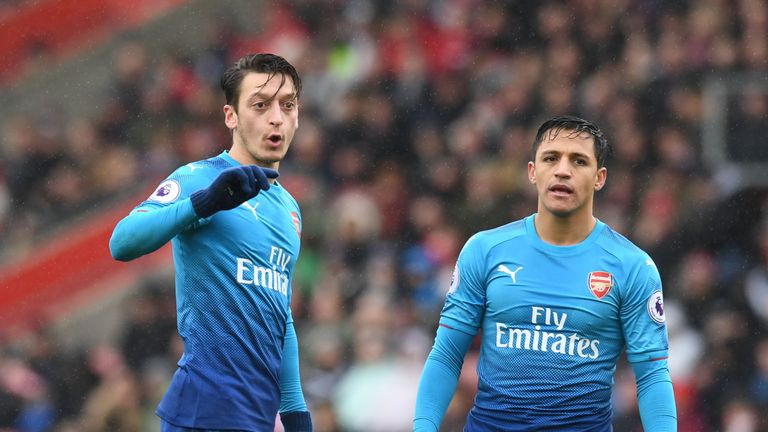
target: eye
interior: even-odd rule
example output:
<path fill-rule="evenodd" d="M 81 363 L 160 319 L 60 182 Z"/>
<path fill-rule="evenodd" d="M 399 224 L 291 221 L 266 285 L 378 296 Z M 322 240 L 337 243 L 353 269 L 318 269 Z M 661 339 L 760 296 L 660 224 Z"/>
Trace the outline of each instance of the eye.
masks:
<path fill-rule="evenodd" d="M 588 165 L 588 161 L 584 159 L 576 159 L 575 162 L 575 164 L 582 166 L 584 166 Z"/>
<path fill-rule="evenodd" d="M 288 110 L 292 110 L 296 107 L 296 103 L 293 101 L 287 101 L 283 103 L 283 109 Z"/>
<path fill-rule="evenodd" d="M 548 156 L 543 156 L 542 159 L 545 162 L 550 162 L 555 161 L 555 157 L 551 155 L 546 155 Z"/>
<path fill-rule="evenodd" d="M 260 101 L 253 103 L 253 107 L 258 110 L 262 110 L 266 108 L 266 103 L 261 101 Z"/>

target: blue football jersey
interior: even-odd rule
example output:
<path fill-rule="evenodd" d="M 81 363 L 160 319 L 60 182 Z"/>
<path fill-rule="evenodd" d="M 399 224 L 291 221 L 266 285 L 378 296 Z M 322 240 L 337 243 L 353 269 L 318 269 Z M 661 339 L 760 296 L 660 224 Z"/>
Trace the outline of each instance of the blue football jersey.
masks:
<path fill-rule="evenodd" d="M 478 367 L 479 382 L 477 395 L 467 423 L 467 430 L 532 430 L 611 431 L 613 375 L 618 357 L 625 347 L 630 363 L 667 357 L 668 343 L 663 309 L 662 286 L 657 268 L 649 256 L 625 238 L 600 221 L 585 240 L 573 246 L 556 246 L 543 242 L 537 235 L 532 216 L 495 229 L 481 232 L 470 238 L 460 254 L 440 321 L 441 325 L 472 334 L 482 329 L 482 342 Z"/>
<path fill-rule="evenodd" d="M 280 403 L 280 369 L 286 325 L 290 322 L 291 274 L 299 254 L 301 221 L 298 204 L 278 181 L 269 188 L 232 210 L 221 211 L 208 218 L 197 220 L 172 239 L 176 284 L 177 324 L 185 349 L 169 387 L 157 410 L 159 417 L 178 426 L 211 429 L 232 429 L 253 431 L 272 430 Z M 137 212 L 187 201 L 190 194 L 209 185 L 223 170 L 240 164 L 225 152 L 218 156 L 182 166 L 164 180 L 150 197 L 132 211 Z"/>

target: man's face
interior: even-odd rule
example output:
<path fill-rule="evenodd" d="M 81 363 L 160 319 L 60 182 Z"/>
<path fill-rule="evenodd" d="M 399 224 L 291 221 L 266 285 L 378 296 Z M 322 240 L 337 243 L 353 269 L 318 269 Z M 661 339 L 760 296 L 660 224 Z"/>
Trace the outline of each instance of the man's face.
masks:
<path fill-rule="evenodd" d="M 539 212 L 546 211 L 558 217 L 568 217 L 580 211 L 588 212 L 591 216 L 594 192 L 604 186 L 607 172 L 605 167 L 598 168 L 593 137 L 585 132 L 577 134 L 569 130 L 561 130 L 556 134 L 552 131 L 546 132 L 535 156 L 535 161 L 528 163 L 529 180 L 537 187 Z"/>
<path fill-rule="evenodd" d="M 240 93 L 236 112 L 230 104 L 224 107 L 226 125 L 233 131 L 233 146 L 231 152 L 232 157 L 244 164 L 254 163 L 262 166 L 276 167 L 285 156 L 298 126 L 298 102 L 293 81 L 289 76 L 285 76 L 284 83 L 282 74 L 276 74 L 270 78 L 268 73 L 248 72 L 240 84 Z"/>

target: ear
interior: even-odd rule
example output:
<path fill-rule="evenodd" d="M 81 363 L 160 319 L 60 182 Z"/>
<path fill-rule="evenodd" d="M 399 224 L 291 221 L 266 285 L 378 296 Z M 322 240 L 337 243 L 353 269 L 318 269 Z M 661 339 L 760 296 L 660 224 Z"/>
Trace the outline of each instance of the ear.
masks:
<path fill-rule="evenodd" d="M 601 190 L 604 186 L 606 182 L 607 178 L 607 168 L 605 167 L 601 167 L 597 172 L 595 184 L 594 189 L 595 187 L 595 191 L 597 191 Z"/>
<path fill-rule="evenodd" d="M 238 119 L 237 114 L 233 106 L 226 104 L 228 105 L 224 105 L 223 109 L 225 116 L 225 123 L 227 127 L 231 130 L 237 129 L 238 123 Z"/>
<path fill-rule="evenodd" d="M 535 166 L 534 162 L 530 161 L 529 160 L 527 167 L 529 181 L 533 184 L 537 183 L 536 182 Z"/>

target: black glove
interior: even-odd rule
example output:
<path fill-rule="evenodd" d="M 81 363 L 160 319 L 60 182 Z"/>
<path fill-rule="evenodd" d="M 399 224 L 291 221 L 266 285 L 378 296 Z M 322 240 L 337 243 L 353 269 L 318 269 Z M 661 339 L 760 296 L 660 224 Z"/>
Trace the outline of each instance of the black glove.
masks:
<path fill-rule="evenodd" d="M 278 172 L 272 169 L 264 168 L 254 165 L 244 165 L 227 169 L 221 172 L 208 188 L 198 190 L 190 195 L 193 208 L 197 215 L 204 219 L 219 211 L 233 209 L 256 195 L 262 190 L 268 190 L 270 186 L 268 179 L 273 179 L 279 176 Z"/>
<path fill-rule="evenodd" d="M 280 414 L 281 421 L 286 432 L 312 432 L 313 430 L 310 413 L 307 411 L 291 411 L 293 412 L 281 413 Z"/>

